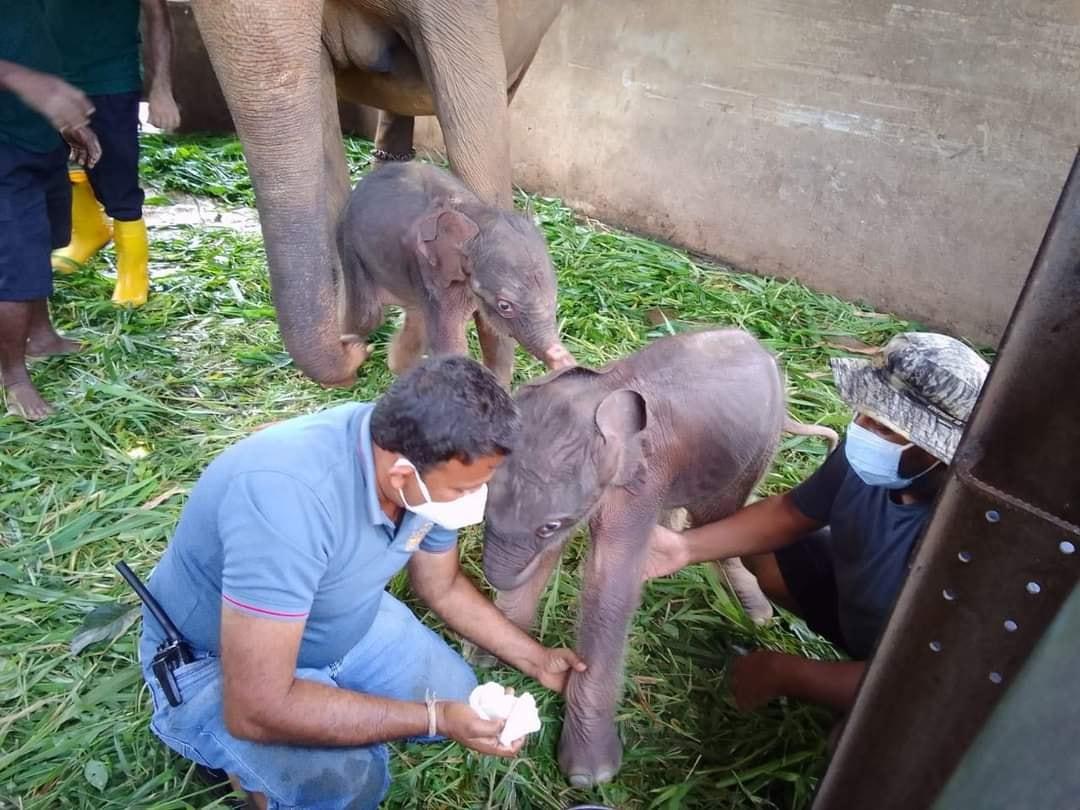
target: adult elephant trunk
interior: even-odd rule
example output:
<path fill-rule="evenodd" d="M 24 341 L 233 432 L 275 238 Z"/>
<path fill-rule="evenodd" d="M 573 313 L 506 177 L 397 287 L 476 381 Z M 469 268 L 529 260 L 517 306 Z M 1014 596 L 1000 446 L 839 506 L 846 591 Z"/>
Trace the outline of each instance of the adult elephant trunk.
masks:
<path fill-rule="evenodd" d="M 342 339 L 338 307 L 340 263 L 336 234 L 349 183 L 340 133 L 333 75 L 321 44 L 323 0 L 292 0 L 288 3 L 253 0 L 193 0 L 196 19 L 243 145 L 254 187 L 269 267 L 274 302 L 284 343 L 297 366 L 312 379 L 325 385 L 349 385 L 367 353 L 363 345 Z"/>

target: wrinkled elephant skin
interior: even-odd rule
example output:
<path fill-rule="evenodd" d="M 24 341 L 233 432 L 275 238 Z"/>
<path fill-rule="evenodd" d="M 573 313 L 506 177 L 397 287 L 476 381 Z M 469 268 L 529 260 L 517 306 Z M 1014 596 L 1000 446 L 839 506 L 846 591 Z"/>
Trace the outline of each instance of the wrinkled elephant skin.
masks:
<path fill-rule="evenodd" d="M 273 296 L 283 340 L 296 365 L 308 376 L 324 385 L 350 385 L 368 350 L 342 324 L 342 264 L 337 231 L 350 188 L 337 108 L 338 96 L 382 110 L 376 144 L 388 157 L 406 155 L 411 151 L 414 115 L 438 115 L 452 170 L 483 202 L 509 208 L 512 204 L 508 107 L 541 41 L 563 4 L 550 0 L 192 0 L 195 17 L 243 145 L 252 180 L 266 249 Z M 508 339 L 495 329 L 487 339 L 506 354 Z"/>
<path fill-rule="evenodd" d="M 508 592 L 515 622 L 527 627 L 552 566 L 550 561 L 578 525 L 588 520 L 591 538 L 582 591 L 578 652 L 589 666 L 584 673 L 571 673 L 566 694 L 566 715 L 559 748 L 560 766 L 573 785 L 586 786 L 612 779 L 621 764 L 621 746 L 614 721 L 629 621 L 640 601 L 641 575 L 651 529 L 667 511 L 685 506 L 695 524 L 716 520 L 740 508 L 772 460 L 785 416 L 783 385 L 775 359 L 745 331 L 718 330 L 667 337 L 598 371 L 578 367 L 556 372 L 521 388 L 516 395 L 525 428 L 521 444 L 497 472 L 489 487 L 484 554 L 484 570 L 492 586 Z"/>
<path fill-rule="evenodd" d="M 556 321 L 556 279 L 543 235 L 526 215 L 483 203 L 453 175 L 433 166 L 415 163 L 397 163 L 378 168 L 359 182 L 348 203 L 342 223 L 346 328 L 351 333 L 366 337 L 383 322 L 383 307 L 392 304 L 405 308 L 405 324 L 392 343 L 390 354 L 391 369 L 399 374 L 416 361 L 420 354 L 467 353 L 466 328 L 469 318 L 476 319 L 485 361 L 504 385 L 509 386 L 513 368 L 513 343 L 503 339 L 511 335 L 528 351 L 552 367 L 574 360 L 558 340 Z"/>

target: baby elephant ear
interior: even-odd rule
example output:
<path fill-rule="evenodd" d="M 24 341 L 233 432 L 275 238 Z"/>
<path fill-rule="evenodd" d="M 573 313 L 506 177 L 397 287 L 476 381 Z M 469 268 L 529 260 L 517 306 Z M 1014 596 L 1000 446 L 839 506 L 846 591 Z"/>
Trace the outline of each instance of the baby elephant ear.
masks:
<path fill-rule="evenodd" d="M 446 208 L 440 208 L 425 215 L 419 222 L 417 228 L 417 251 L 426 262 L 431 271 L 430 278 L 440 287 L 448 287 L 452 282 L 465 280 L 466 244 L 479 233 L 479 229 L 475 222 L 461 212 Z"/>
<path fill-rule="evenodd" d="M 611 472 L 611 483 L 620 486 L 631 485 L 644 477 L 645 467 L 646 446 L 644 433 L 648 419 L 645 399 L 638 392 L 628 389 L 619 389 L 607 395 L 597 407 L 595 414 L 596 425 L 604 440 L 605 447 L 606 465 Z"/>

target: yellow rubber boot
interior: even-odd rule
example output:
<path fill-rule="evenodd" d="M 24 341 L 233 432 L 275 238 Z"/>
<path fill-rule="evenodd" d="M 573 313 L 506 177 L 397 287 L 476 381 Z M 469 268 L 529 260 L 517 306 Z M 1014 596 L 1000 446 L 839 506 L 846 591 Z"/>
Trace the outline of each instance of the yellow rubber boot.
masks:
<path fill-rule="evenodd" d="M 114 240 L 117 257 L 117 282 L 112 299 L 115 304 L 136 307 L 146 304 L 149 287 L 148 258 L 148 241 L 146 225 L 143 219 L 132 221 L 114 220 Z"/>
<path fill-rule="evenodd" d="M 96 198 L 85 171 L 80 169 L 73 169 L 68 171 L 72 186 L 72 231 L 71 242 L 65 247 L 52 252 L 52 268 L 62 273 L 71 273 L 90 260 L 112 238 L 112 229 L 101 205 Z"/>

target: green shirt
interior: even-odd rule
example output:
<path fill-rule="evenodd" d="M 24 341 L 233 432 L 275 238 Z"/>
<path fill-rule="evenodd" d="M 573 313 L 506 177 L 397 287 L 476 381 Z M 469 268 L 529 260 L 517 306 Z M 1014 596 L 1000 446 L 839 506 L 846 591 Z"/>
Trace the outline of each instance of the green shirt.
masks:
<path fill-rule="evenodd" d="M 9 61 L 41 72 L 60 74 L 60 57 L 46 24 L 41 0 L 5 0 L 3 14 L 0 20 L 0 60 Z M 11 91 L 0 91 L 0 143 L 10 144 L 36 153 L 47 153 L 60 146 L 62 140 L 47 120 L 29 107 Z"/>
<path fill-rule="evenodd" d="M 65 79 L 91 96 L 125 93 L 142 90 L 140 61 L 140 0 L 44 0 L 49 26 L 61 53 Z"/>

